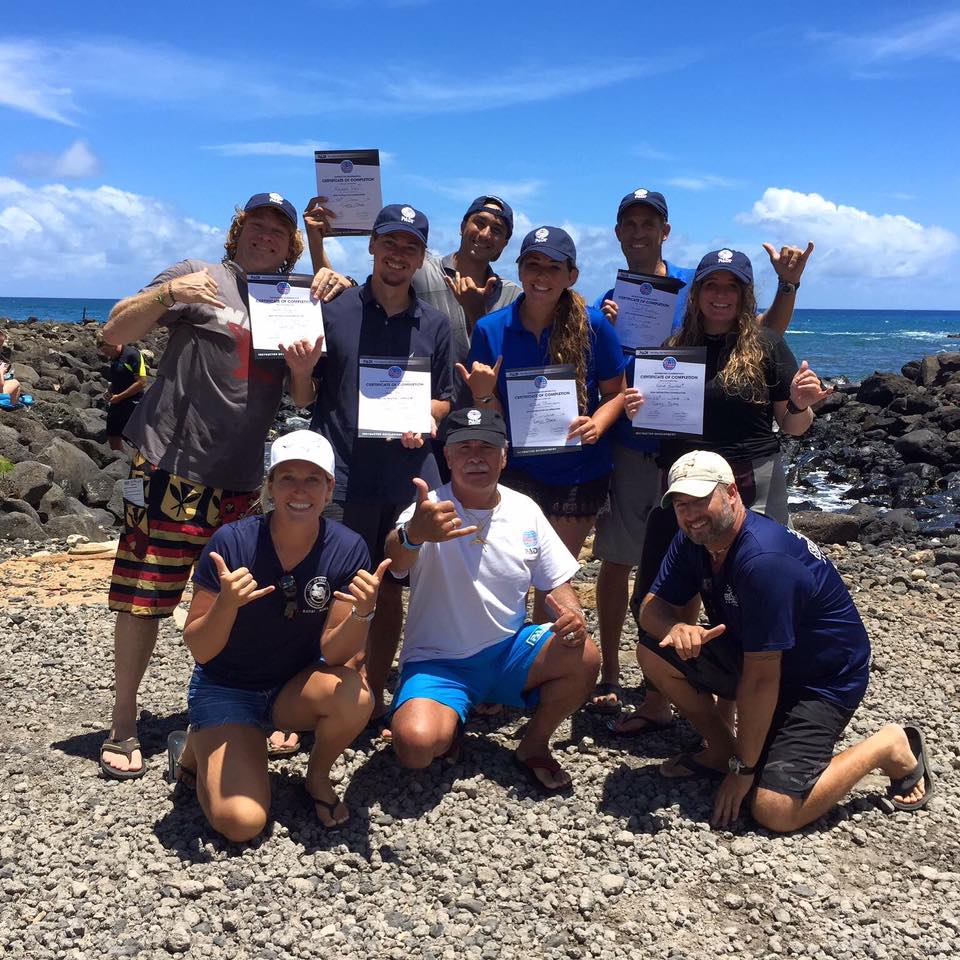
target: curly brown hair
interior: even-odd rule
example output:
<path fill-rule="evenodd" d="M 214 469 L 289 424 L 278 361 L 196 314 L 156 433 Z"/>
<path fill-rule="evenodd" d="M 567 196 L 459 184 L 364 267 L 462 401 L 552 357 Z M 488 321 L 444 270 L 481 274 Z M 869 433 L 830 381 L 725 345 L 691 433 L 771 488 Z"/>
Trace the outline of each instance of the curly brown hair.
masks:
<path fill-rule="evenodd" d="M 549 351 L 552 362 L 559 364 L 570 364 L 574 366 L 577 386 L 578 405 L 581 415 L 587 415 L 589 408 L 586 386 L 587 372 L 587 358 L 591 349 L 590 338 L 590 327 L 585 300 L 582 296 L 571 288 L 566 288 L 561 295 L 555 310 L 549 344 Z"/>
<path fill-rule="evenodd" d="M 248 213 L 237 206 L 224 246 L 226 252 L 225 259 L 234 260 L 236 253 L 238 240 Z M 304 241 L 300 230 L 294 226 L 291 235 L 287 255 L 278 272 L 283 273 L 291 272 L 305 249 Z"/>
<path fill-rule="evenodd" d="M 760 324 L 757 317 L 757 307 L 753 285 L 738 282 L 740 289 L 740 308 L 731 333 L 736 333 L 736 340 L 725 344 L 718 362 L 718 378 L 726 394 L 739 396 L 751 403 L 765 404 L 769 396 L 769 386 L 764 375 L 763 354 L 759 336 Z M 681 329 L 668 339 L 666 346 L 705 346 L 706 336 L 698 303 L 703 281 L 694 281 L 689 294 Z"/>

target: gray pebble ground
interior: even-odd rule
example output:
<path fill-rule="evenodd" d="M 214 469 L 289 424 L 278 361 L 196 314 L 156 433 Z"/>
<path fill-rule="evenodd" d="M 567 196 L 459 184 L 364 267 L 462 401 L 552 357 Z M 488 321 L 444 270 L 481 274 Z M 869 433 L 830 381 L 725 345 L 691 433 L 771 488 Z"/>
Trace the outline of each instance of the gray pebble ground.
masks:
<path fill-rule="evenodd" d="M 890 813 L 880 776 L 871 777 L 835 813 L 797 836 L 777 837 L 743 823 L 732 834 L 709 829 L 710 789 L 702 783 L 668 784 L 656 772 L 656 762 L 697 740 L 685 724 L 643 741 L 613 742 L 599 721 L 582 713 L 560 729 L 558 748 L 577 785 L 573 796 L 541 799 L 519 780 L 509 760 L 521 716 L 472 725 L 461 763 L 410 774 L 399 769 L 388 745 L 364 735 L 337 768 L 353 815 L 348 829 L 330 834 L 318 827 L 301 787 L 305 755 L 274 763 L 273 821 L 263 839 L 244 849 L 222 842 L 206 828 L 193 796 L 164 782 L 167 732 L 185 725 L 186 683 L 192 661 L 168 620 L 142 692 L 141 735 L 151 767 L 145 779 L 125 784 L 102 780 L 95 760 L 110 705 L 112 616 L 103 607 L 39 609 L 28 598 L 0 607 L 4 715 L 0 791 L 0 956 L 16 958 L 193 957 L 199 958 L 374 957 L 406 958 L 599 957 L 927 958 L 960 956 L 960 751 L 958 737 L 958 573 L 934 567 L 929 551 L 852 546 L 828 548 L 851 585 L 874 642 L 875 662 L 869 694 L 847 733 L 857 739 L 889 720 L 913 720 L 923 727 L 933 752 L 939 794 L 922 814 Z M 623 642 L 627 686 L 638 683 L 629 628 Z"/>

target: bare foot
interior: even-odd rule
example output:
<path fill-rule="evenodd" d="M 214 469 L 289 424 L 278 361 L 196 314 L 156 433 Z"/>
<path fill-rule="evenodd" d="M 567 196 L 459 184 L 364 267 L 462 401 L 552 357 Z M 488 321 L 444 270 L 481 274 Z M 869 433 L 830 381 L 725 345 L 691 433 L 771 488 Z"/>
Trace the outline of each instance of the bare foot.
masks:
<path fill-rule="evenodd" d="M 503 704 L 481 703 L 473 707 L 474 712 L 477 716 L 488 717 L 495 717 L 501 715 L 504 710 Z"/>
<path fill-rule="evenodd" d="M 524 751 L 522 744 L 517 749 L 515 756 L 517 762 L 527 773 L 532 779 L 536 779 L 544 790 L 551 792 L 560 790 L 568 786 L 572 781 L 570 774 L 564 769 L 549 752 Z"/>
<path fill-rule="evenodd" d="M 274 756 L 283 756 L 296 753 L 300 746 L 300 735 L 296 732 L 289 732 L 281 730 L 274 730 L 267 739 L 267 753 Z"/>

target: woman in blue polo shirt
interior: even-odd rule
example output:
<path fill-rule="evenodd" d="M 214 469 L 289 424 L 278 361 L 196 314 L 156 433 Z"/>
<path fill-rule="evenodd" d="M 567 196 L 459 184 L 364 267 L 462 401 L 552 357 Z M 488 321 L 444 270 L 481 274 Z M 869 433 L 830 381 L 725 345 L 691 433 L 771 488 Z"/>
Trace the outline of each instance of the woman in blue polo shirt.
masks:
<path fill-rule="evenodd" d="M 578 278 L 575 244 L 561 228 L 544 226 L 531 231 L 523 240 L 517 264 L 524 295 L 508 307 L 483 317 L 474 329 L 467 367 L 457 364 L 477 406 L 491 406 L 502 411 L 509 427 L 511 422 L 507 388 L 507 371 L 566 364 L 574 367 L 579 414 L 569 425 L 568 441 L 578 440 L 580 444 L 555 453 L 517 453 L 512 434 L 508 467 L 502 476 L 503 484 L 530 496 L 537 502 L 569 550 L 577 556 L 605 498 L 612 469 L 612 455 L 607 432 L 623 411 L 624 357 L 616 331 L 600 312 L 587 306 L 582 297 L 572 289 Z"/>
<path fill-rule="evenodd" d="M 232 841 L 245 842 L 259 834 L 266 824 L 270 802 L 265 732 L 277 729 L 315 732 L 315 743 L 308 762 L 305 785 L 324 828 L 341 825 L 350 816 L 330 781 L 330 767 L 363 728 L 373 708 L 373 699 L 362 677 L 348 665 L 363 647 L 387 560 L 371 575 L 368 550 L 360 536 L 322 515 L 334 488 L 334 453 L 326 439 L 308 430 L 290 432 L 272 445 L 266 491 L 274 506 L 270 513 L 227 524 L 213 535 L 196 566 L 194 594 L 183 636 L 196 661 L 188 696 L 190 731 L 185 744 L 171 736 L 171 766 L 195 778 L 199 801 L 212 827 Z"/>

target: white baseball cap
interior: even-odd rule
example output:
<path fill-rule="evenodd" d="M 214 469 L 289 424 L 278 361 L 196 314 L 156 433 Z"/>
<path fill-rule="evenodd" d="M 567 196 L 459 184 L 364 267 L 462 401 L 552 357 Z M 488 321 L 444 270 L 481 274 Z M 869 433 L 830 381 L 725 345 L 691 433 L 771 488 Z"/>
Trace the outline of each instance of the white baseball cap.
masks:
<path fill-rule="evenodd" d="M 708 451 L 693 451 L 680 457 L 672 466 L 668 475 L 668 488 L 661 500 L 661 507 L 668 510 L 671 505 L 671 496 L 677 492 L 696 498 L 701 498 L 710 495 L 719 483 L 727 485 L 734 483 L 734 476 L 732 470 L 726 460 L 718 454 Z"/>
<path fill-rule="evenodd" d="M 332 480 L 335 476 L 335 459 L 333 450 L 329 442 L 321 434 L 305 429 L 293 431 L 278 438 L 271 446 L 270 453 L 269 474 L 281 463 L 296 460 L 306 461 L 320 467 Z"/>

